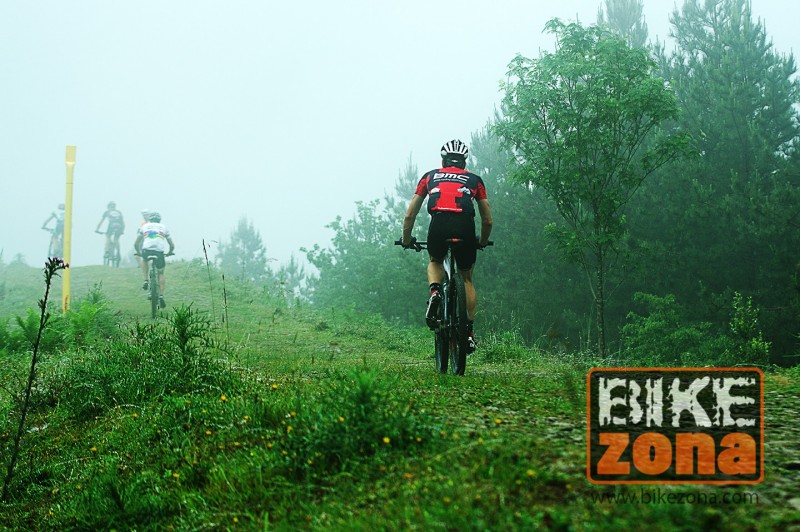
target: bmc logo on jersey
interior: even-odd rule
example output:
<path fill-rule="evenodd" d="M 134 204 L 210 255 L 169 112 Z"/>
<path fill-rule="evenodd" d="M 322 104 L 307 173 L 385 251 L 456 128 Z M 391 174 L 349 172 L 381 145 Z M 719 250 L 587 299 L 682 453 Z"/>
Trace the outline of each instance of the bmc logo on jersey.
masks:
<path fill-rule="evenodd" d="M 463 183 L 467 183 L 468 177 L 462 174 L 450 173 L 438 172 L 433 175 L 433 181 L 455 181 Z"/>
<path fill-rule="evenodd" d="M 594 484 L 756 484 L 764 479 L 764 434 L 763 373 L 758 368 L 594 368 L 587 375 L 587 477 Z"/>

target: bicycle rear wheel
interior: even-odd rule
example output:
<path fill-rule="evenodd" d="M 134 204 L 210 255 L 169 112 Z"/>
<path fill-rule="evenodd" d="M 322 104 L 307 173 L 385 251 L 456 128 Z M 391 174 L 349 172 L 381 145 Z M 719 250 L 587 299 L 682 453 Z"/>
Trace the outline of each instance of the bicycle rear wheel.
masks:
<path fill-rule="evenodd" d="M 449 347 L 450 369 L 453 374 L 458 375 L 464 375 L 466 363 L 467 345 L 467 318 L 466 299 L 464 283 L 460 273 L 454 274 L 453 293 L 453 303 L 452 307 L 453 315 L 453 323 L 450 330 Z"/>
<path fill-rule="evenodd" d="M 151 261 L 150 265 L 149 280 L 150 299 L 151 307 L 151 316 L 154 320 L 156 318 L 159 301 L 159 297 L 160 293 L 158 283 L 158 277 L 154 263 Z"/>
<path fill-rule="evenodd" d="M 435 332 L 435 356 L 437 373 L 447 373 L 448 368 L 449 348 L 450 341 L 447 331 L 443 327 Z"/>
<path fill-rule="evenodd" d="M 447 373 L 448 368 L 449 350 L 449 340 L 448 327 L 446 322 L 447 318 L 445 314 L 446 302 L 445 300 L 448 288 L 448 282 L 446 278 L 442 285 L 441 292 L 443 296 L 439 306 L 437 320 L 438 323 L 435 332 L 435 350 L 436 368 L 439 373 Z"/>

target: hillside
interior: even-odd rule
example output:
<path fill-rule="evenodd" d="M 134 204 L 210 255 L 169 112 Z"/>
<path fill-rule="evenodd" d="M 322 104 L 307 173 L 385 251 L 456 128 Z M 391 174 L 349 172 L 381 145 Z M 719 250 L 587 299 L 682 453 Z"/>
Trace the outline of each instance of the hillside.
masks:
<path fill-rule="evenodd" d="M 0 526 L 11 530 L 132 529 L 140 530 L 259 529 L 418 529 L 425 530 L 544 529 L 765 530 L 798 527 L 800 431 L 794 416 L 800 405 L 797 371 L 768 372 L 766 481 L 756 486 L 593 486 L 586 481 L 585 376 L 593 361 L 577 354 L 553 354 L 527 349 L 512 332 L 485 335 L 480 351 L 469 359 L 465 378 L 434 374 L 429 332 L 396 327 L 348 310 L 291 306 L 252 287 L 226 280 L 200 261 L 172 263 L 168 268 L 167 311 L 154 323 L 149 318 L 138 270 L 80 267 L 71 272 L 75 313 L 83 316 L 81 297 L 96 301 L 92 319 L 112 326 L 111 338 L 92 336 L 90 323 L 53 324 L 65 337 L 50 339 L 39 374 L 35 400 L 9 499 L 0 506 Z M 0 455 L 7 464 L 16 415 L 11 395 L 20 393 L 30 360 L 29 353 L 0 353 Z M 40 270 L 11 264 L 0 268 L 0 316 L 23 314 L 43 293 Z M 727 502 L 645 504 L 632 498 L 657 490 L 693 497 L 728 494 Z M 50 301 L 61 301 L 57 285 Z"/>

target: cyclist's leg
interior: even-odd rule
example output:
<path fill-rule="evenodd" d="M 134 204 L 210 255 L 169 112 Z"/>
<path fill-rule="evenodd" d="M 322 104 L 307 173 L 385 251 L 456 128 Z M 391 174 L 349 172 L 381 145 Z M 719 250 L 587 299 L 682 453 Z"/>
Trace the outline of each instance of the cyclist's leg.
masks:
<path fill-rule="evenodd" d="M 144 282 L 143 287 L 146 291 L 148 289 L 149 273 L 149 261 L 146 259 L 149 253 L 147 250 L 143 250 L 140 259 Z"/>
<path fill-rule="evenodd" d="M 445 274 L 443 264 L 441 259 L 438 260 L 431 256 L 427 268 L 427 275 L 429 284 L 433 284 L 436 283 L 440 284 L 443 282 Z"/>
<path fill-rule="evenodd" d="M 159 268 L 158 271 L 158 280 L 159 284 L 160 296 L 163 297 L 165 292 L 165 268 Z"/>
<path fill-rule="evenodd" d="M 466 270 L 459 270 L 464 282 L 464 287 L 466 302 L 467 312 L 469 320 L 473 321 L 475 316 L 477 303 L 477 299 L 472 277 L 473 268 Z"/>
<path fill-rule="evenodd" d="M 155 262 L 153 266 L 157 269 L 159 289 L 159 303 L 163 308 L 165 305 L 164 301 L 165 287 L 165 269 L 166 265 L 165 256 L 163 252 L 159 252 L 158 257 Z"/>
<path fill-rule="evenodd" d="M 120 233 L 116 231 L 112 236 L 111 244 L 109 250 L 109 256 L 117 263 L 114 265 L 118 265 L 118 261 L 120 260 L 120 252 L 119 245 Z"/>
<path fill-rule="evenodd" d="M 429 284 L 439 283 L 440 285 L 444 280 L 445 274 L 443 262 L 447 252 L 447 245 L 445 241 L 450 230 L 447 224 L 448 220 L 446 216 L 434 215 L 431 221 L 428 232 L 428 251 L 430 259 L 427 269 L 427 275 Z"/>

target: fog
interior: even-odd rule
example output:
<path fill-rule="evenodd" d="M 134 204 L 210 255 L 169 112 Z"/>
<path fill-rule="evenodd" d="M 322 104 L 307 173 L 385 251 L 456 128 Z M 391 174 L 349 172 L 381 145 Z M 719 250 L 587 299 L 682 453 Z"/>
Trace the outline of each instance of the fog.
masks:
<path fill-rule="evenodd" d="M 270 257 L 281 263 L 316 243 L 326 245 L 333 233 L 324 227 L 338 215 L 350 217 L 356 201 L 378 198 L 391 189 L 410 157 L 422 172 L 439 164 L 438 147 L 451 138 L 469 139 L 470 134 L 484 126 L 502 98 L 498 88 L 514 55 L 538 56 L 540 49 L 552 49 L 552 38 L 541 31 L 551 17 L 594 23 L 600 2 L 595 0 L 462 2 L 396 1 L 176 1 L 109 2 L 104 0 L 26 2 L 9 0 L 0 5 L 0 64 L 3 70 L 0 145 L 3 178 L 0 182 L 0 248 L 6 263 L 21 253 L 28 264 L 37 265 L 45 259 L 49 235 L 39 227 L 65 196 L 65 145 L 76 145 L 72 263 L 77 266 L 102 263 L 103 237 L 93 232 L 109 200 L 115 201 L 127 220 L 122 250 L 130 251 L 143 208 L 158 210 L 171 231 L 179 258 L 202 257 L 204 240 L 213 255 L 218 239 L 227 239 L 239 218 L 246 215 L 260 232 Z M 799 49 L 800 38 L 794 27 L 800 14 L 797 0 L 753 0 L 754 17 L 761 17 L 779 53 Z M 668 36 L 668 17 L 675 2 L 645 0 L 645 15 L 651 38 Z"/>

